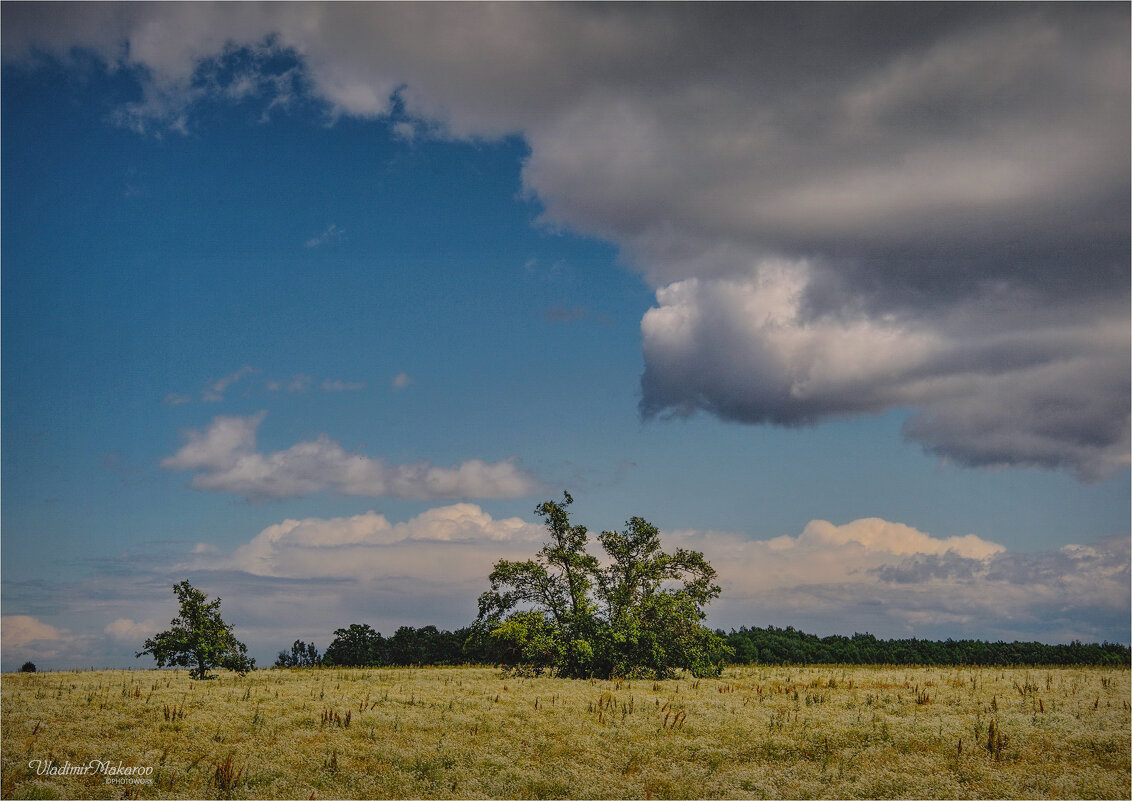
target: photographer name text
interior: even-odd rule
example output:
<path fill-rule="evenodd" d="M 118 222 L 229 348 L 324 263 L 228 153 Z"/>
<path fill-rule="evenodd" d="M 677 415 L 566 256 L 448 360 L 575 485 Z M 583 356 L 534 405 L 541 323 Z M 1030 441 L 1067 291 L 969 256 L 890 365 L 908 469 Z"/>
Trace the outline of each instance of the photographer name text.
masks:
<path fill-rule="evenodd" d="M 155 768 L 151 766 L 132 766 L 126 765 L 119 761 L 115 764 L 108 760 L 92 760 L 84 764 L 73 764 L 67 761 L 60 765 L 51 760 L 46 761 L 37 759 L 29 761 L 28 768 L 35 770 L 37 776 L 84 776 L 93 775 L 151 777 Z"/>

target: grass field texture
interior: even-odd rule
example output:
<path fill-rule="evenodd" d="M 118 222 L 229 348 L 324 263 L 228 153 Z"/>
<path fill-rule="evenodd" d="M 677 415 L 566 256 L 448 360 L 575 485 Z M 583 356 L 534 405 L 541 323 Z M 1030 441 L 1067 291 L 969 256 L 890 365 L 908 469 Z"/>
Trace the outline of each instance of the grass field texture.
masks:
<path fill-rule="evenodd" d="M 512 677 L 488 668 L 270 670 L 192 682 L 185 671 L 101 671 L 3 675 L 1 690 L 3 798 L 892 798 L 1129 798 L 1130 788 L 1130 672 L 1123 668 L 894 668 L 843 666 L 775 667 L 728 668 L 720 679 L 594 681 Z M 142 769 L 141 777 L 108 776 L 95 766 L 84 775 L 58 775 L 93 762 Z"/>

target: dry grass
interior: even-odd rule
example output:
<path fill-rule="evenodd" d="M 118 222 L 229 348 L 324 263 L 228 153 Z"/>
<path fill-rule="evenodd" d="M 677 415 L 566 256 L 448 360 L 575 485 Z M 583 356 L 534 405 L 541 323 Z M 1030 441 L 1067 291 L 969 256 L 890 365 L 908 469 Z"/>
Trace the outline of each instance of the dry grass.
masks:
<path fill-rule="evenodd" d="M 734 668 L 718 680 L 606 682 L 504 677 L 494 669 L 471 668 L 269 671 L 196 683 L 183 671 L 115 671 L 4 675 L 2 681 L 2 794 L 4 798 L 182 797 L 192 798 L 1130 798 L 1130 671 L 1095 669 L 888 668 L 817 666 L 803 668 Z M 28 762 L 84 765 L 95 759 L 152 769 L 152 784 L 108 784 L 102 775 L 38 776 Z"/>

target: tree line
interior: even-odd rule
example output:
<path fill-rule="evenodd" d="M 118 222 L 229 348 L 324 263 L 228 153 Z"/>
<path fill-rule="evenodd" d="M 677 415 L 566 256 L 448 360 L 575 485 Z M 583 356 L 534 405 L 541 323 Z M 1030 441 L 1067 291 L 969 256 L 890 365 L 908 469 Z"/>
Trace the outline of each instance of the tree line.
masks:
<path fill-rule="evenodd" d="M 697 551 L 662 551 L 657 528 L 638 516 L 630 518 L 621 531 L 604 531 L 596 538 L 607 558 L 604 565 L 587 551 L 589 530 L 570 521 L 568 491 L 561 502 L 546 501 L 534 509 L 545 525 L 549 540 L 533 559 L 522 562 L 499 560 L 489 578 L 490 590 L 479 597 L 479 617 L 469 626 L 450 633 L 429 625 L 421 629 L 402 627 L 388 640 L 367 625 L 355 624 L 338 631 L 320 663 L 349 666 L 495 664 L 537 674 L 545 671 L 569 677 L 667 677 L 684 670 L 698 676 L 717 675 L 723 664 L 824 664 L 1027 665 L 1045 664 L 1130 665 L 1132 653 L 1128 647 L 1110 643 L 1054 645 L 1031 642 L 934 641 L 913 639 L 881 640 L 868 633 L 820 638 L 791 628 L 741 628 L 728 633 L 703 627 L 704 607 L 719 595 L 715 571 Z M 308 657 L 315 646 L 296 641 L 290 654 L 281 651 L 277 665 L 283 667 L 317 663 Z"/>
<path fill-rule="evenodd" d="M 480 664 L 503 664 L 505 655 L 481 627 L 472 626 L 449 631 L 429 625 L 420 628 L 401 626 L 391 637 L 384 637 L 367 624 L 352 624 L 334 632 L 334 639 L 325 652 L 320 654 L 314 643 L 296 640 L 289 651 L 279 651 L 274 667 L 282 668 L 334 666 L 351 667 L 369 667 Z"/>
<path fill-rule="evenodd" d="M 1132 666 L 1132 648 L 1115 643 L 1083 644 L 1079 641 L 1053 645 L 1036 642 L 990 642 L 967 639 L 963 640 L 879 639 L 870 634 L 855 633 L 852 637 L 836 635 L 821 638 L 794 629 L 770 627 L 742 627 L 725 636 L 734 653 L 731 661 L 741 664 L 857 664 L 1008 666 L 1021 665 L 1067 665 Z"/>
<path fill-rule="evenodd" d="M 1132 648 L 1111 642 L 1055 644 L 972 640 L 879 639 L 870 633 L 821 637 L 791 627 L 742 627 L 728 633 L 719 628 L 714 632 L 733 653 L 715 655 L 726 664 L 747 665 L 864 664 L 1006 666 L 1049 665 L 1132 666 Z M 420 628 L 402 626 L 388 639 L 367 625 L 355 624 L 335 632 L 335 638 L 324 654 L 319 654 L 313 643 L 295 642 L 290 652 L 280 651 L 274 667 L 355 666 L 375 667 L 477 664 L 502 665 L 517 664 L 500 645 L 475 624 L 449 632 L 431 625 Z"/>
<path fill-rule="evenodd" d="M 417 629 L 403 625 L 388 639 L 364 623 L 334 631 L 335 638 L 321 655 L 315 645 L 296 639 L 289 652 L 280 650 L 275 667 L 494 664 L 528 675 L 550 674 L 574 678 L 667 678 L 686 672 L 698 677 L 718 675 L 724 664 L 887 664 L 1024 665 L 1049 664 L 1130 665 L 1130 648 L 1115 644 L 988 643 L 976 640 L 879 640 L 868 633 L 820 638 L 791 628 L 744 628 L 729 633 L 704 627 L 705 606 L 720 595 L 715 572 L 699 551 L 662 551 L 658 529 L 643 518 L 631 517 L 620 531 L 604 531 L 596 538 L 606 557 L 603 561 L 589 553 L 589 529 L 570 520 L 568 491 L 561 502 L 545 501 L 534 510 L 544 523 L 549 539 L 532 560 L 499 560 L 489 576 L 490 589 L 479 597 L 479 615 L 471 625 L 451 633 L 430 625 Z M 208 678 L 215 667 L 245 673 L 256 666 L 219 612 L 220 604 L 184 581 L 173 587 L 181 608 L 170 629 L 146 640 L 137 656 L 152 655 L 159 666 L 190 667 L 193 678 Z"/>
<path fill-rule="evenodd" d="M 718 628 L 712 634 L 712 647 L 700 657 L 700 664 L 772 664 L 776 665 L 829 664 L 956 665 L 986 666 L 1053 665 L 1132 666 L 1132 648 L 1117 643 L 1072 643 L 1051 645 L 1037 642 L 963 640 L 879 639 L 869 633 L 820 637 L 793 628 L 745 627 L 727 633 Z M 274 668 L 310 668 L 326 666 L 368 667 L 478 664 L 525 670 L 531 665 L 510 636 L 498 637 L 498 623 L 481 618 L 467 626 L 450 632 L 431 625 L 418 628 L 403 625 L 388 639 L 367 624 L 356 624 L 334 631 L 334 639 L 323 654 L 315 644 L 296 639 L 289 651 L 280 651 Z M 160 666 L 190 667 L 194 678 L 207 678 L 215 667 L 244 673 L 255 668 L 255 661 L 246 655 L 246 647 L 233 636 L 232 627 L 220 618 L 220 598 L 212 600 L 185 581 L 173 588 L 182 608 L 171 629 L 147 640 L 138 655 L 152 655 Z M 29 662 L 20 669 L 33 672 L 36 666 Z"/>

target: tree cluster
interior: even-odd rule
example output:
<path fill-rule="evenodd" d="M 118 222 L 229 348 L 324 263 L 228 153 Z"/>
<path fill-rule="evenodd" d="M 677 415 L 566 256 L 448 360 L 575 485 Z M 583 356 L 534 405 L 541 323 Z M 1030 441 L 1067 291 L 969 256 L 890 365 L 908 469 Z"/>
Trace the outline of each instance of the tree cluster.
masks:
<path fill-rule="evenodd" d="M 386 638 L 366 624 L 352 624 L 347 628 L 335 630 L 335 638 L 322 657 L 322 664 L 328 666 L 398 666 L 423 665 L 496 664 L 501 662 L 501 653 L 484 634 L 473 627 L 460 628 L 453 632 L 437 629 L 433 624 L 418 628 L 402 626 L 390 637 Z"/>
<path fill-rule="evenodd" d="M 323 659 L 314 643 L 306 643 L 301 640 L 296 640 L 292 645 L 290 652 L 280 650 L 277 659 L 273 667 L 284 668 L 302 668 L 317 667 L 322 665 Z"/>
<path fill-rule="evenodd" d="M 606 558 L 604 564 L 586 550 L 590 538 L 585 526 L 571 524 L 567 507 L 574 501 L 567 492 L 562 503 L 547 500 L 534 510 L 543 520 L 550 539 L 532 561 L 498 561 L 489 577 L 491 589 L 480 597 L 477 624 L 501 647 L 504 664 L 537 673 L 548 671 L 567 677 L 669 677 L 682 669 L 698 676 L 718 674 L 726 646 L 719 636 L 702 625 L 703 607 L 720 594 L 715 572 L 700 553 L 679 549 L 670 554 L 661 550 L 658 529 L 640 517 L 631 518 L 622 531 L 603 531 L 598 539 Z"/>
<path fill-rule="evenodd" d="M 323 655 L 313 643 L 296 640 L 289 651 L 280 651 L 274 667 L 286 668 L 490 664 L 536 674 L 548 672 L 567 677 L 670 677 L 683 670 L 697 676 L 718 675 L 723 664 L 1061 665 L 1132 666 L 1132 648 L 1114 643 L 1049 645 L 1036 642 L 986 642 L 978 640 L 878 639 L 869 633 L 820 638 L 788 627 L 742 628 L 728 633 L 703 627 L 704 606 L 719 595 L 714 571 L 700 553 L 679 549 L 670 555 L 661 550 L 658 530 L 640 517 L 631 518 L 622 531 L 604 531 L 598 538 L 605 560 L 588 553 L 588 529 L 571 523 L 567 508 L 573 501 L 567 492 L 562 503 L 547 501 L 536 509 L 551 537 L 532 561 L 497 561 L 489 578 L 491 588 L 479 598 L 479 616 L 471 625 L 451 632 L 429 625 L 418 629 L 403 625 L 388 639 L 364 623 L 340 629 Z M 181 608 L 170 629 L 147 639 L 137 656 L 152 655 L 160 666 L 188 667 L 193 678 L 206 678 L 218 667 L 246 674 L 256 663 L 220 616 L 220 598 L 209 601 L 207 596 L 184 581 L 173 587 Z M 20 670 L 34 672 L 36 665 L 27 661 Z"/>
<path fill-rule="evenodd" d="M 988 642 L 977 640 L 952 640 L 939 641 L 912 639 L 880 640 L 870 634 L 855 634 L 851 637 L 835 635 L 822 638 L 796 630 L 792 627 L 780 628 L 771 626 L 764 628 L 742 628 L 732 631 L 725 638 L 734 653 L 733 662 L 743 664 L 856 664 L 1009 666 L 1014 665 L 1073 665 L 1132 666 L 1132 650 L 1127 646 L 1106 642 L 1102 644 L 1083 644 L 1078 641 L 1067 644 L 1050 645 L 1037 642 Z"/>

